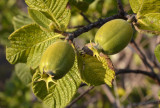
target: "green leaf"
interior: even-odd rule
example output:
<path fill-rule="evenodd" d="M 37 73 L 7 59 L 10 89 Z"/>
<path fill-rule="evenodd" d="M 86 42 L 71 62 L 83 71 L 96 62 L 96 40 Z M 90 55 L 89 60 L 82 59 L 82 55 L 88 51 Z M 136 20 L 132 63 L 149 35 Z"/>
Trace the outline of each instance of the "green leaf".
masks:
<path fill-rule="evenodd" d="M 97 58 L 89 55 L 84 55 L 82 59 L 83 60 L 82 64 L 84 64 L 83 69 L 81 72 L 81 77 L 83 81 L 89 85 L 100 85 L 106 83 L 104 82 L 106 70 L 104 69 L 101 62 L 100 61 L 99 62 Z"/>
<path fill-rule="evenodd" d="M 53 22 L 53 25 L 50 26 L 55 26 L 50 28 L 54 28 L 58 30 L 64 31 L 67 27 L 69 23 L 70 17 L 71 15 L 69 7 L 67 7 L 68 0 L 44 0 L 46 1 L 42 0 L 25 0 L 25 1 L 30 8 L 35 10 L 32 10 L 32 12 L 30 12 L 30 14 L 32 17 L 36 22 L 36 23 L 38 22 L 42 22 L 37 24 L 39 24 L 43 27 L 42 25 L 41 25 L 44 20 L 48 18 L 47 23 L 49 19 Z M 47 25 L 46 21 L 45 23 L 44 21 L 45 25 Z M 33 15 L 35 14 L 36 16 L 34 17 Z M 38 11 L 35 11 L 36 10 Z M 40 16 L 42 17 L 39 17 Z M 39 21 L 36 21 L 37 20 Z"/>
<path fill-rule="evenodd" d="M 160 0 L 142 0 L 142 4 L 138 14 L 140 14 L 137 16 L 141 16 L 149 13 L 160 13 Z"/>
<path fill-rule="evenodd" d="M 53 22 L 51 20 L 47 18 L 44 14 L 39 11 L 36 11 L 38 10 L 28 8 L 29 15 L 30 15 L 35 22 L 44 28 L 49 30 L 49 25 Z"/>
<path fill-rule="evenodd" d="M 134 13 L 137 13 L 137 18 L 141 17 L 142 16 L 149 13 L 159 13 L 160 11 L 160 1 L 158 0 L 129 0 L 131 7 Z"/>
<path fill-rule="evenodd" d="M 34 94 L 38 97 L 50 108 L 64 108 L 71 100 L 77 91 L 81 83 L 81 78 L 80 80 L 79 72 L 77 64 L 77 61 L 75 61 L 74 65 L 70 71 L 63 77 L 60 79 L 56 81 L 56 84 L 51 82 L 49 85 L 49 91 L 47 91 L 46 83 L 43 81 L 39 81 L 37 80 L 41 78 L 39 70 L 34 74 L 33 79 L 33 84 L 32 86 Z"/>
<path fill-rule="evenodd" d="M 160 44 L 157 46 L 156 47 L 154 51 L 156 57 L 159 62 L 160 62 Z"/>
<path fill-rule="evenodd" d="M 34 69 L 38 66 L 42 55 L 46 48 L 58 39 L 63 37 L 62 35 L 51 32 L 46 32 L 42 30 L 41 29 L 38 25 L 34 24 L 30 24 L 30 25 L 23 26 L 23 27 L 17 30 L 10 35 L 9 38 L 11 44 L 6 50 L 6 57 L 8 61 L 12 64 L 19 63 L 26 63 Z"/>
<path fill-rule="evenodd" d="M 142 4 L 142 1 L 144 0 L 129 0 L 130 5 L 134 13 L 138 13 L 138 11 L 139 11 Z"/>
<path fill-rule="evenodd" d="M 35 95 L 42 100 L 48 95 L 47 86 L 46 87 L 46 82 L 41 80 L 42 81 L 38 81 L 41 77 L 41 72 L 40 74 L 39 68 L 38 68 L 32 78 L 32 89 Z M 53 83 L 50 84 L 55 85 Z"/>
<path fill-rule="evenodd" d="M 27 25 L 33 23 L 32 19 L 30 18 L 26 15 L 18 15 L 14 17 L 13 18 L 13 22 L 14 28 L 15 30 L 21 28 L 22 26 Z"/>
<path fill-rule="evenodd" d="M 137 26 L 140 32 L 147 32 L 156 34 L 160 34 L 160 25 L 159 27 L 160 23 L 160 13 L 149 13 L 151 14 L 147 14 L 142 17 L 138 19 L 137 24 Z"/>
<path fill-rule="evenodd" d="M 81 77 L 83 81 L 89 85 L 93 85 L 95 86 L 103 84 L 105 84 L 105 83 L 111 87 L 112 85 L 112 80 L 114 79 L 115 73 L 114 71 L 108 68 L 108 65 L 106 59 L 104 63 L 104 59 L 102 63 L 102 61 L 97 59 L 97 57 L 95 57 L 88 55 L 84 55 L 82 59 L 83 63 L 83 70 L 81 72 Z M 103 59 L 102 57 L 101 59 Z"/>
<path fill-rule="evenodd" d="M 26 85 L 30 83 L 31 83 L 32 79 L 31 71 L 30 67 L 23 63 L 19 63 L 15 65 L 15 72 L 16 74 L 22 82 Z"/>
<path fill-rule="evenodd" d="M 89 6 L 94 0 L 69 0 L 70 3 L 74 6 L 80 10 L 85 12 L 85 10 L 86 12 Z"/>
<path fill-rule="evenodd" d="M 109 57 L 108 56 L 103 54 L 104 53 L 99 53 L 97 49 L 91 44 L 92 45 L 88 46 L 93 52 L 93 56 L 87 55 L 87 54 L 82 56 L 80 60 L 79 59 L 79 64 L 80 74 L 83 81 L 89 85 L 93 85 L 95 86 L 103 84 L 107 83 L 106 84 L 111 87 L 115 76 L 115 73 L 113 65 Z"/>

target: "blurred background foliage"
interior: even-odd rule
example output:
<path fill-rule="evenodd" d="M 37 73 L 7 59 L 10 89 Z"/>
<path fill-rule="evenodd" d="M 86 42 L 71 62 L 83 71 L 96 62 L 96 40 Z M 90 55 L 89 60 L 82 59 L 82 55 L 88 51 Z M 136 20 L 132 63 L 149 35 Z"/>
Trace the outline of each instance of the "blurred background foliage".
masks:
<path fill-rule="evenodd" d="M 27 6 L 23 0 L 0 0 L 0 108 L 45 108 L 42 104 L 33 94 L 31 88 L 31 77 L 24 79 L 19 76 L 22 67 L 23 69 L 23 64 L 14 66 L 9 64 L 5 58 L 5 48 L 9 43 L 7 37 L 15 30 L 13 29 L 18 29 L 22 25 L 32 23 L 32 21 L 27 15 Z M 91 92 L 87 94 L 75 104 L 74 103 L 73 108 L 116 108 L 116 102 L 118 106 L 132 108 L 131 104 L 136 103 L 142 102 L 150 100 L 159 100 L 159 92 L 160 88 L 153 80 L 145 76 L 138 74 L 127 74 L 125 75 L 120 75 L 116 77 L 116 83 L 114 83 L 113 88 L 110 88 L 105 85 L 95 87 Z M 83 14 L 92 22 L 96 21 L 100 18 L 104 18 L 112 15 L 117 14 L 117 5 L 116 0 L 81 0 L 84 1 L 77 5 L 74 0 L 70 0 L 70 4 L 72 9 L 72 15 L 68 31 L 72 31 L 84 26 L 89 23 L 84 19 Z M 138 69 L 145 70 L 145 67 L 138 55 L 136 54 L 130 46 L 127 46 L 124 50 L 117 54 L 111 56 L 113 63 L 116 68 L 123 68 Z M 140 34 L 135 31 L 134 37 L 137 43 L 142 50 L 146 53 L 148 58 L 152 61 L 155 57 L 153 55 L 154 50 L 157 37 L 153 35 L 149 34 Z M 94 36 L 98 28 L 97 28 L 83 34 L 76 39 L 75 39 L 77 47 L 80 49 L 86 44 L 90 42 L 90 41 L 94 41 Z M 132 13 L 128 0 L 122 0 L 124 6 L 125 12 Z M 86 86 L 82 86 L 78 91 L 75 98 L 89 88 Z M 139 106 L 139 108 L 158 108 L 158 105 L 147 105 L 145 106 Z M 25 70 L 27 73 L 29 68 L 26 67 Z M 17 25 L 13 22 L 18 21 L 18 25 Z M 29 73 L 30 77 L 33 73 Z M 158 74 L 159 70 L 156 71 Z"/>

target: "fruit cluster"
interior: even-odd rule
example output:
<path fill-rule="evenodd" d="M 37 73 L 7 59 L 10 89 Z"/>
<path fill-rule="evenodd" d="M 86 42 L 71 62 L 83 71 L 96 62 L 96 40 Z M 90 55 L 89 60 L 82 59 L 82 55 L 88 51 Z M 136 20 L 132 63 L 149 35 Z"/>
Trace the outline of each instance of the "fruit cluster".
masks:
<path fill-rule="evenodd" d="M 114 19 L 116 20 L 112 20 L 104 24 L 97 32 L 95 37 L 96 47 L 99 50 L 103 52 L 108 55 L 116 54 L 126 47 L 130 41 L 132 37 L 133 32 L 132 27 L 130 23 L 122 19 Z M 68 42 L 64 41 L 57 41 L 48 47 L 44 53 L 41 59 L 40 66 L 40 71 L 43 76 L 44 72 L 46 74 L 50 77 L 55 80 L 57 80 L 63 77 L 72 67 L 74 63 L 75 59 L 75 52 L 73 48 Z"/>

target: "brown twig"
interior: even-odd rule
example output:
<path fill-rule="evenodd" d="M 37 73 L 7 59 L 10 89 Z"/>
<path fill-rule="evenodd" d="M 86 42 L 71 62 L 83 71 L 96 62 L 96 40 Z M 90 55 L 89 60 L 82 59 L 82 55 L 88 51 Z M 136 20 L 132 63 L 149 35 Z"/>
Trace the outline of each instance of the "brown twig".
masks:
<path fill-rule="evenodd" d="M 131 74 L 129 73 L 141 74 L 145 75 L 157 81 L 159 85 L 160 83 L 160 79 L 157 74 L 153 73 L 154 72 L 149 72 L 140 70 L 136 70 L 124 69 L 120 69 L 116 71 L 116 75 L 123 74 Z"/>
<path fill-rule="evenodd" d="M 152 75 L 149 75 L 153 77 L 152 78 L 157 80 L 160 85 L 160 77 L 154 72 L 153 68 L 150 64 L 150 63 L 155 64 L 152 62 L 149 63 L 147 60 L 147 59 L 145 55 L 141 50 L 133 39 L 132 39 L 130 43 L 131 45 L 139 56 L 145 65 L 145 66 L 151 70 L 150 74 Z"/>
<path fill-rule="evenodd" d="M 83 12 L 81 12 L 80 15 L 84 17 L 83 18 L 90 24 L 92 23 L 86 16 L 86 14 L 85 16 Z"/>
<path fill-rule="evenodd" d="M 124 10 L 122 5 L 121 0 L 117 0 L 119 12 L 117 15 L 114 15 L 103 19 L 99 19 L 98 21 L 92 23 L 82 12 L 80 13 L 83 17 L 89 24 L 81 28 L 80 28 L 77 30 L 73 32 L 69 33 L 64 33 L 65 36 L 69 36 L 65 39 L 73 41 L 73 39 L 79 36 L 84 33 L 89 31 L 90 30 L 94 28 L 100 27 L 105 23 L 111 20 L 121 18 L 122 19 L 126 19 L 125 13 L 126 14 Z"/>
<path fill-rule="evenodd" d="M 130 43 L 130 44 L 134 49 L 139 56 L 142 60 L 143 62 L 146 66 L 147 67 L 153 72 L 154 72 L 153 68 L 152 67 L 148 62 L 146 57 L 140 49 L 134 40 L 133 38 Z"/>
<path fill-rule="evenodd" d="M 116 78 L 113 83 L 114 89 L 115 98 L 116 102 L 118 108 L 121 108 L 120 100 L 119 97 L 117 85 L 116 80 Z"/>
<path fill-rule="evenodd" d="M 94 88 L 94 86 L 91 87 L 83 93 L 73 100 L 66 108 L 71 108 L 71 106 L 84 96 L 86 94 Z"/>
<path fill-rule="evenodd" d="M 108 98 L 109 102 L 110 101 L 113 106 L 113 108 L 118 108 L 118 106 L 116 102 L 116 100 L 114 96 L 111 91 L 107 85 L 103 85 L 101 86 L 104 92 Z"/>
<path fill-rule="evenodd" d="M 77 37 L 86 32 L 87 32 L 92 29 L 95 28 L 102 26 L 103 24 L 111 20 L 121 18 L 121 19 L 125 19 L 126 18 L 119 15 L 114 15 L 109 17 L 108 17 L 104 19 L 100 19 L 97 21 L 89 24 L 81 28 L 80 28 L 73 32 L 69 33 L 68 34 L 67 40 L 69 40 L 73 41 L 73 39 Z"/>
<path fill-rule="evenodd" d="M 118 7 L 118 11 L 119 15 L 124 16 L 125 14 L 125 13 L 121 0 L 117 0 Z"/>
<path fill-rule="evenodd" d="M 84 25 L 80 25 L 76 26 L 68 26 L 68 29 L 74 29 L 79 28 L 77 29 L 84 27 Z"/>
<path fill-rule="evenodd" d="M 127 106 L 129 107 L 135 107 L 144 105 L 153 104 L 160 104 L 160 100 L 151 100 L 153 101 L 149 101 L 138 103 L 134 103 Z"/>

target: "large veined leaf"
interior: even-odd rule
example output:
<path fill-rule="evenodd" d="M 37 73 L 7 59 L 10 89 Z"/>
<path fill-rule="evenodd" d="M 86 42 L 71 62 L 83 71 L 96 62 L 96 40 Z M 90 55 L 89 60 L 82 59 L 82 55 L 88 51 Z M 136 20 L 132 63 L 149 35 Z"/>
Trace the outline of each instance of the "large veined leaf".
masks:
<path fill-rule="evenodd" d="M 140 32 L 146 32 L 156 34 L 160 34 L 160 28 L 159 26 L 160 22 L 159 24 L 160 16 L 160 1 L 158 0 L 130 0 L 130 2 L 132 9 L 136 14 L 137 12 L 137 23 L 136 28 L 138 28 L 137 30 Z"/>
<path fill-rule="evenodd" d="M 81 69 L 80 74 L 83 81 L 89 85 L 93 85 L 98 86 L 96 85 L 106 84 L 111 87 L 112 85 L 113 79 L 114 81 L 115 74 L 113 66 L 111 60 L 107 56 L 102 53 L 99 54 L 97 50 L 93 48 L 91 48 L 92 52 L 93 50 L 94 56 L 87 55 L 83 55 L 79 61 L 79 66 L 80 64 L 79 68 Z"/>
<path fill-rule="evenodd" d="M 159 45 L 156 47 L 154 52 L 156 57 L 159 62 L 160 62 L 160 45 Z"/>
<path fill-rule="evenodd" d="M 30 67 L 23 63 L 19 63 L 15 65 L 15 72 L 18 77 L 23 83 L 27 85 L 27 84 L 31 83 L 32 79 L 31 71 Z"/>
<path fill-rule="evenodd" d="M 39 81 L 37 80 L 41 78 L 40 73 L 37 69 L 37 71 L 34 75 L 33 78 L 33 82 L 32 86 L 34 94 L 39 98 L 46 104 L 48 108 L 64 108 L 71 100 L 75 94 L 81 83 L 81 81 L 77 64 L 76 60 L 74 64 L 74 65 L 70 71 L 63 77 L 60 79 L 55 82 L 57 83 L 50 82 L 49 86 L 49 90 L 48 91 L 46 86 L 47 86 L 45 81 Z"/>
<path fill-rule="evenodd" d="M 26 15 L 18 15 L 14 17 L 13 18 L 13 22 L 14 28 L 15 30 L 22 27 L 22 26 L 33 23 L 33 20 Z"/>
<path fill-rule="evenodd" d="M 9 36 L 9 39 L 11 44 L 6 49 L 6 57 L 8 61 L 12 64 L 19 63 L 26 63 L 34 69 L 39 65 L 40 59 L 42 55 L 46 48 L 58 39 L 63 37 L 62 35 L 51 32 L 46 32 L 42 30 L 41 29 L 38 25 L 34 24 L 30 24 L 22 27 L 14 32 Z"/>
<path fill-rule="evenodd" d="M 30 7 L 29 12 L 33 20 L 38 24 L 43 27 L 44 25 L 48 25 L 49 27 L 48 23 L 50 19 L 53 22 L 50 25 L 55 27 L 50 27 L 56 29 L 63 31 L 66 29 L 69 23 L 70 17 L 71 15 L 69 7 L 67 7 L 68 0 L 44 0 L 46 1 L 42 0 L 25 0 L 25 1 L 29 7 Z M 37 16 L 34 16 L 35 15 Z M 37 21 L 38 20 L 40 21 Z"/>
<path fill-rule="evenodd" d="M 147 14 L 140 18 L 139 18 L 137 22 L 138 22 L 137 28 L 138 26 L 139 31 L 152 33 L 156 34 L 160 34 L 160 25 L 159 27 L 160 23 L 160 13 L 149 13 L 151 14 Z"/>
<path fill-rule="evenodd" d="M 160 13 L 160 0 L 143 0 L 143 2 L 141 3 L 143 3 L 140 9 L 138 14 L 141 16 L 149 13 Z"/>
<path fill-rule="evenodd" d="M 146 14 L 151 13 L 159 13 L 160 11 L 160 1 L 158 0 L 129 0 L 131 7 L 133 11 L 133 12 L 138 14 L 138 16 L 137 14 L 138 18 Z"/>

